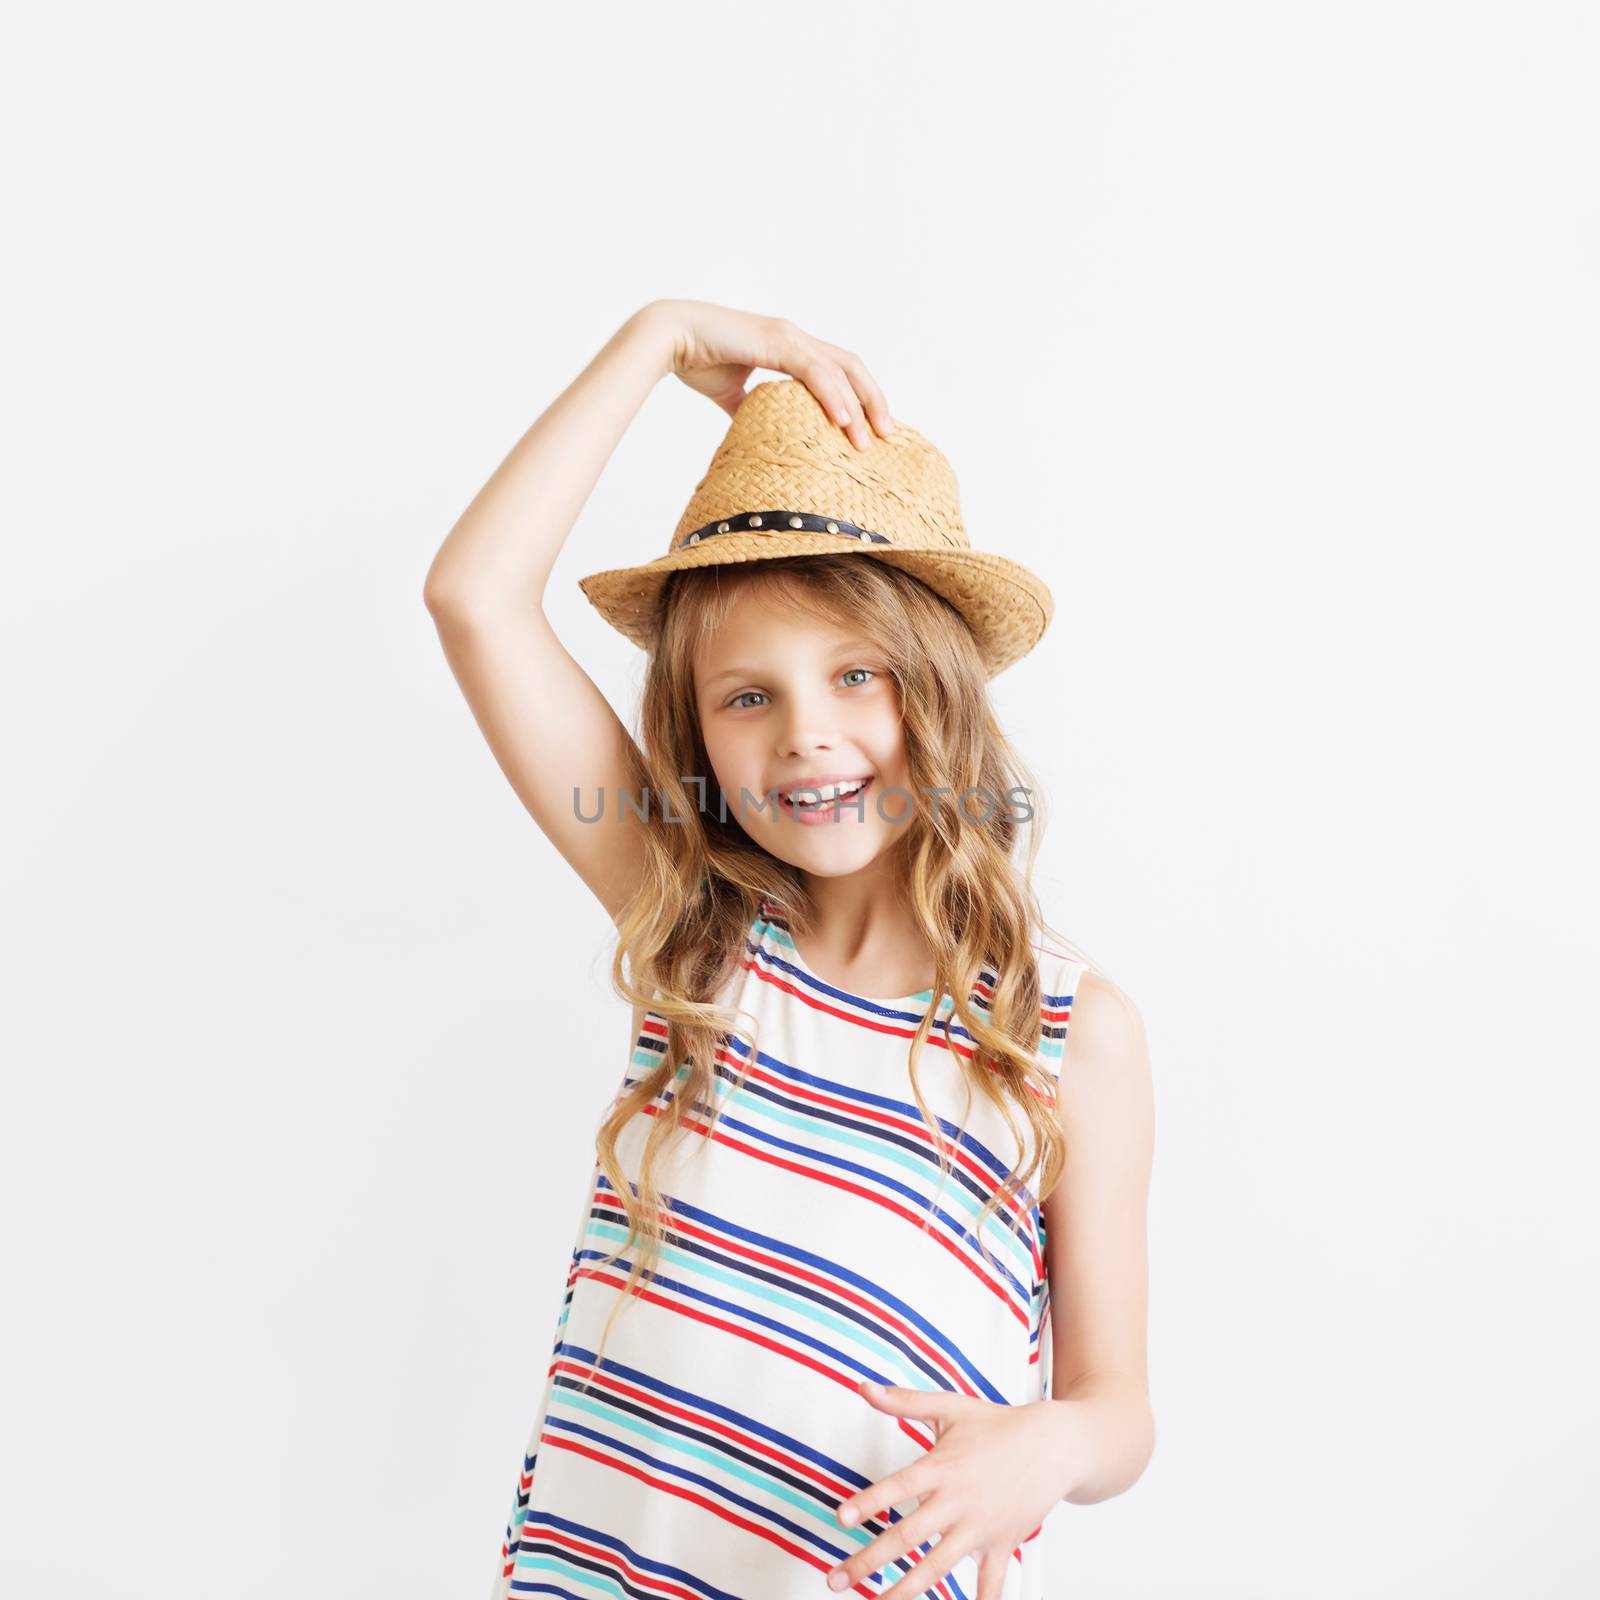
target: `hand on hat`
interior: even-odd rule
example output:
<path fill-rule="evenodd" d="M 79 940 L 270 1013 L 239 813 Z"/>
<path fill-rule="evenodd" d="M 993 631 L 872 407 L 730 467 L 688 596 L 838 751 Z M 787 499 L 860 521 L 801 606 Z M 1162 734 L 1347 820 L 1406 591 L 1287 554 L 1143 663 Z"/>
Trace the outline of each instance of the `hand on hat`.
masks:
<path fill-rule="evenodd" d="M 644 308 L 670 341 L 673 374 L 733 415 L 744 399 L 746 382 L 757 367 L 787 374 L 803 382 L 858 449 L 872 444 L 872 429 L 885 438 L 893 432 L 887 400 L 858 355 L 809 335 L 788 320 L 694 300 L 661 299 Z"/>

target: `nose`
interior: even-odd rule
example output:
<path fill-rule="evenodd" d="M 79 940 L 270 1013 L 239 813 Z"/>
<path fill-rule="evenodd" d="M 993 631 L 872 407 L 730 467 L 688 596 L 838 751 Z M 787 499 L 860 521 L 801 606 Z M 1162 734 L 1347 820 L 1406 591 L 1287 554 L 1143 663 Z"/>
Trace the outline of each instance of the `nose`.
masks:
<path fill-rule="evenodd" d="M 828 715 L 826 701 L 818 702 L 806 695 L 797 695 L 790 697 L 777 731 L 777 755 L 786 758 L 803 758 L 817 752 L 826 752 L 837 747 L 838 735 L 833 719 Z"/>

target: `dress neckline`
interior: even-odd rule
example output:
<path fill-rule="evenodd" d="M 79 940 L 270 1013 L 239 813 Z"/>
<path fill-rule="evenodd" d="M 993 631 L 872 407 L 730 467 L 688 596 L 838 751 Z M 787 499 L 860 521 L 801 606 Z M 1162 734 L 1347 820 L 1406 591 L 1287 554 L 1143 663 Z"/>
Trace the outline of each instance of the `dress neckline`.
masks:
<path fill-rule="evenodd" d="M 781 904 L 763 897 L 760 904 L 759 918 L 768 925 L 780 928 L 784 936 L 785 957 L 805 976 L 828 990 L 864 1004 L 878 1007 L 907 1010 L 914 1008 L 926 1009 L 933 996 L 933 989 L 929 987 L 912 994 L 886 998 L 860 994 L 822 976 L 805 959 L 799 950 Z M 941 995 L 941 1005 L 948 995 Z"/>

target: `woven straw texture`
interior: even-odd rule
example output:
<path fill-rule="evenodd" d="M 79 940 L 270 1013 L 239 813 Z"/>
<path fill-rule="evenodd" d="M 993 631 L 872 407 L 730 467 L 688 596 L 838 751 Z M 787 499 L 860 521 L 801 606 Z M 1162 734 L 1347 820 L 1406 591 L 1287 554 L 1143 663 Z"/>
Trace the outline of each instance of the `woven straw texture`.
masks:
<path fill-rule="evenodd" d="M 990 678 L 1031 650 L 1051 622 L 1055 603 L 1046 583 L 1025 567 L 997 554 L 972 549 L 962 521 L 955 473 L 947 459 L 918 432 L 895 417 L 890 439 L 871 433 L 869 447 L 858 451 L 803 382 L 785 379 L 759 383 L 747 393 L 673 532 L 666 555 L 644 565 L 600 571 L 578 580 L 584 594 L 607 621 L 644 650 L 653 649 L 657 601 L 668 574 L 679 569 L 798 555 L 847 553 L 892 564 L 914 575 L 957 608 L 971 627 Z M 887 536 L 887 545 L 820 531 L 792 530 L 773 517 L 762 528 L 716 533 L 684 547 L 681 542 L 692 532 L 749 512 L 788 512 L 835 519 Z"/>

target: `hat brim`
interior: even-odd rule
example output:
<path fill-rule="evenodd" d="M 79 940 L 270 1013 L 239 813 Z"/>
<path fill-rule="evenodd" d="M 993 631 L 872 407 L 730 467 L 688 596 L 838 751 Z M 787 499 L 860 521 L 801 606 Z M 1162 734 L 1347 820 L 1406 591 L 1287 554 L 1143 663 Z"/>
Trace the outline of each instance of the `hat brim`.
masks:
<path fill-rule="evenodd" d="M 647 652 L 653 647 L 655 611 L 661 588 L 673 571 L 807 554 L 848 554 L 894 565 L 918 578 L 956 608 L 970 626 L 991 679 L 1028 652 L 1039 642 L 1054 616 L 1054 600 L 1050 589 L 1037 575 L 1008 557 L 968 548 L 931 549 L 847 542 L 821 531 L 774 531 L 766 533 L 731 533 L 686 546 L 639 566 L 603 570 L 577 580 L 584 594 L 606 621 Z"/>

